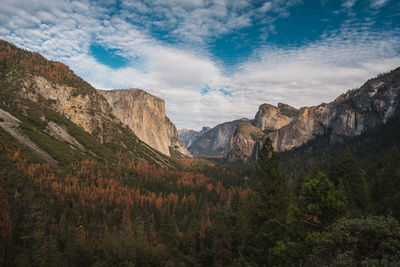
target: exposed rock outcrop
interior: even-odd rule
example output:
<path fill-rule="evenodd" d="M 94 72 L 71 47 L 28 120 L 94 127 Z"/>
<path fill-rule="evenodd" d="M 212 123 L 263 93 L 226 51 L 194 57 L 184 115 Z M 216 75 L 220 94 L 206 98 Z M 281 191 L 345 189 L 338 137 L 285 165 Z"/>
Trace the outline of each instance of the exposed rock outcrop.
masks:
<path fill-rule="evenodd" d="M 38 147 L 55 158 L 54 152 L 43 144 L 43 140 L 50 138 L 67 143 L 67 147 L 77 151 L 77 159 L 85 154 L 89 157 L 107 159 L 114 156 L 112 150 L 124 150 L 136 159 L 145 160 L 166 168 L 177 168 L 176 162 L 157 151 L 138 139 L 136 135 L 117 118 L 112 114 L 112 110 L 106 99 L 100 94 L 91 85 L 75 74 L 65 64 L 48 60 L 39 54 L 21 49 L 5 41 L 0 40 L 0 51 L 4 64 L 0 71 L 1 88 L 0 93 L 1 104 L 9 110 L 10 114 L 16 117 L 25 119 L 21 128 L 25 133 L 32 130 L 37 132 L 39 142 L 35 143 L 36 147 L 27 142 L 28 138 L 17 131 L 13 132 L 16 139 L 30 147 L 34 152 L 40 151 Z M 57 163 L 44 153 L 39 153 L 43 158 L 55 165 Z M 62 147 L 67 148 L 61 144 L 57 143 Z"/>
<path fill-rule="evenodd" d="M 195 140 L 197 140 L 200 136 L 204 135 L 207 131 L 211 129 L 210 127 L 203 127 L 200 131 L 196 131 L 189 129 L 182 129 L 178 130 L 178 134 L 180 138 L 184 143 L 187 148 L 189 148 Z"/>
<path fill-rule="evenodd" d="M 112 113 L 126 125 L 144 142 L 153 148 L 168 156 L 183 156 L 190 157 L 191 155 L 182 142 L 179 137 L 175 126 L 166 115 L 165 110 L 165 101 L 139 89 L 127 89 L 125 90 L 98 90 L 106 99 L 109 104 L 112 108 Z"/>
<path fill-rule="evenodd" d="M 268 104 L 262 104 L 259 108 L 258 112 L 256 113 L 255 118 L 253 124 L 255 126 L 263 131 L 268 130 L 274 130 L 279 129 L 284 126 L 290 123 L 297 114 L 298 110 L 285 104 L 279 103 L 278 107 Z"/>
<path fill-rule="evenodd" d="M 238 161 L 246 162 L 250 161 L 254 161 L 259 157 L 259 152 L 266 137 L 266 133 L 275 131 L 290 123 L 299 111 L 291 106 L 285 104 L 279 103 L 277 107 L 266 103 L 261 105 L 252 122 L 252 124 L 240 122 L 230 139 L 227 156 L 227 160 L 231 162 Z"/>
<path fill-rule="evenodd" d="M 224 123 L 220 124 L 209 130 L 204 134 L 195 140 L 191 146 L 190 145 L 189 150 L 194 156 L 203 157 L 225 157 L 228 151 L 230 139 L 236 128 L 237 124 L 241 121 L 249 122 L 249 120 L 245 118 L 242 119 Z"/>
<path fill-rule="evenodd" d="M 340 96 L 332 102 L 328 104 L 323 104 L 313 107 L 307 107 L 301 108 L 297 117 L 287 125 L 277 131 L 270 134 L 274 147 L 278 151 L 284 151 L 303 144 L 313 139 L 319 135 L 328 135 L 331 143 L 341 142 L 344 138 L 359 135 L 364 131 L 372 128 L 384 123 L 395 114 L 399 112 L 400 102 L 400 67 L 389 73 L 381 75 L 368 81 L 358 89 L 350 90 L 346 93 Z"/>
<path fill-rule="evenodd" d="M 112 139 L 109 132 L 105 129 L 110 124 L 120 124 L 119 120 L 112 116 L 111 109 L 106 100 L 94 90 L 81 91 L 77 88 L 53 82 L 42 76 L 27 74 L 23 80 L 21 89 L 19 93 L 21 97 L 28 99 L 34 102 L 44 104 L 42 100 L 47 100 L 47 105 L 62 114 L 76 124 L 81 127 L 87 132 L 99 138 L 103 142 L 107 142 Z"/>
<path fill-rule="evenodd" d="M 266 134 L 258 128 L 246 122 L 239 122 L 234 133 L 231 137 L 229 145 L 229 149 L 227 155 L 227 160 L 231 162 L 242 161 L 242 162 L 255 161 L 259 156 L 259 152 L 266 138 Z"/>

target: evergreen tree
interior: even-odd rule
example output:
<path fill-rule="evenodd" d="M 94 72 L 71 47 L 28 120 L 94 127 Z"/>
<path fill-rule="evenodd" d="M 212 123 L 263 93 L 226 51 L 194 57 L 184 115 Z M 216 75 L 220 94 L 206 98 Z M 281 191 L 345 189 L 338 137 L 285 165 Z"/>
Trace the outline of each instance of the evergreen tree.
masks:
<path fill-rule="evenodd" d="M 261 155 L 257 165 L 257 173 L 254 185 L 254 193 L 253 202 L 251 210 L 251 217 L 250 224 L 253 230 L 252 237 L 250 242 L 253 247 L 250 252 L 251 256 L 250 259 L 254 259 L 256 264 L 268 264 L 268 251 L 275 246 L 276 242 L 285 239 L 286 226 L 288 215 L 288 210 L 290 203 L 290 196 L 287 184 L 287 178 L 279 171 L 279 158 L 276 152 L 274 152 L 271 141 L 267 138 L 261 151 Z"/>
<path fill-rule="evenodd" d="M 167 247 L 172 247 L 177 245 L 176 235 L 176 231 L 174 221 L 173 221 L 171 216 L 167 205 L 165 206 L 164 206 L 161 214 L 160 227 L 159 232 L 161 240 Z"/>
<path fill-rule="evenodd" d="M 391 214 L 398 219 L 400 218 L 400 209 L 399 211 L 400 203 L 400 152 L 397 148 L 393 148 L 389 154 L 387 158 L 387 166 L 385 166 L 383 172 L 379 175 L 374 187 L 374 197 L 376 209 L 379 214 Z"/>
<path fill-rule="evenodd" d="M 319 172 L 314 178 L 309 178 L 304 186 L 304 193 L 299 198 L 299 204 L 303 217 L 302 221 L 307 223 L 307 224 L 319 227 L 324 228 L 337 219 L 345 215 L 346 206 L 343 195 L 337 190 L 324 173 Z"/>
<path fill-rule="evenodd" d="M 329 176 L 338 188 L 344 188 L 344 194 L 350 207 L 360 210 L 364 210 L 368 207 L 369 199 L 369 195 L 367 183 L 365 178 L 365 174 L 353 156 L 350 150 L 347 147 L 343 152 L 339 158 L 338 156 L 331 166 Z"/>

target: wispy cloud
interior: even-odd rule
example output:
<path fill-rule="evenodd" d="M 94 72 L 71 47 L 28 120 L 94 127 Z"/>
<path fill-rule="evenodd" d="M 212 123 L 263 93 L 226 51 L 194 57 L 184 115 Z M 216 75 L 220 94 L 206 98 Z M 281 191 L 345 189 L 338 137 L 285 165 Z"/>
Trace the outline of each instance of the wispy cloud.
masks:
<path fill-rule="evenodd" d="M 348 9 L 353 7 L 355 4 L 357 0 L 345 0 L 342 4 L 343 7 Z"/>
<path fill-rule="evenodd" d="M 290 8 L 300 2 L 276 0 L 256 5 L 248 0 L 232 1 L 191 1 L 187 0 L 153 1 L 119 1 L 121 9 L 116 9 L 114 1 L 93 2 L 87 1 L 72 2 L 49 0 L 45 1 L 33 0 L 28 5 L 22 0 L 3 0 L 4 9 L 0 10 L 0 37 L 25 48 L 37 51 L 52 59 L 61 61 L 71 66 L 74 71 L 98 88 L 142 88 L 166 100 L 167 114 L 179 128 L 200 128 L 205 125 L 210 126 L 229 120 L 245 117 L 253 117 L 260 104 L 284 102 L 297 107 L 318 104 L 322 101 L 330 101 L 348 89 L 359 86 L 367 79 L 381 72 L 387 71 L 400 65 L 400 37 L 393 30 L 381 31 L 374 30 L 371 23 L 344 23 L 341 28 L 323 34 L 317 41 L 292 48 L 266 45 L 255 50 L 252 56 L 228 74 L 223 67 L 208 51 L 206 41 L 210 38 L 247 27 L 257 20 L 265 20 L 266 25 L 272 27 L 276 18 L 290 15 Z M 97 61 L 89 49 L 93 43 L 109 49 L 113 49 L 131 63 L 118 69 L 114 69 Z M 166 42 L 167 38 L 178 38 L 179 42 Z M 202 92 L 202 88 L 208 88 L 206 93 Z"/>
<path fill-rule="evenodd" d="M 370 6 L 373 8 L 380 8 L 389 2 L 389 0 L 370 0 Z"/>

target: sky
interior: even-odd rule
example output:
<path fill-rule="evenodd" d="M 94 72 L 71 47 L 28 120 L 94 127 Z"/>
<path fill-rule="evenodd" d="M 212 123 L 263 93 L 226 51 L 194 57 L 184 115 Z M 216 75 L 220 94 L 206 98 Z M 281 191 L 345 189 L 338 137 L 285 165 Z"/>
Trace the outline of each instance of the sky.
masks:
<path fill-rule="evenodd" d="M 328 102 L 350 89 L 360 87 L 367 79 L 400 66 L 400 1 L 396 0 L 202 0 L 101 0 L 97 1 L 41 0 L 1 0 L 0 19 L 0 38 L 26 49 L 38 52 L 50 59 L 65 63 L 78 75 L 99 89 L 141 88 L 165 100 L 167 116 L 174 122 L 178 129 L 185 128 L 200 130 L 202 126 L 214 126 L 223 122 L 246 117 L 252 119 L 262 103 L 277 105 L 281 101 L 297 108 Z"/>

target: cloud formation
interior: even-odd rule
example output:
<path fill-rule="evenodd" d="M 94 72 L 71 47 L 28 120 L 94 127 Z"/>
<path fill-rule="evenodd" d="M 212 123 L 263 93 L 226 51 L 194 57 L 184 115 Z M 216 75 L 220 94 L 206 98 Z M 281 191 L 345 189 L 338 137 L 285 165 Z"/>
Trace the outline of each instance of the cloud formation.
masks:
<path fill-rule="evenodd" d="M 77 1 L 33 0 L 28 3 L 23 0 L 3 0 L 4 9 L 0 10 L 0 37 L 22 47 L 39 52 L 51 59 L 66 63 L 77 73 L 97 88 L 141 88 L 166 100 L 167 114 L 178 127 L 199 129 L 203 126 L 213 126 L 224 121 L 247 117 L 252 118 L 260 105 L 265 102 L 275 104 L 282 102 L 298 107 L 330 101 L 348 89 L 360 86 L 362 82 L 371 77 L 394 68 L 400 65 L 400 38 L 396 28 L 383 31 L 374 29 L 374 22 L 367 19 L 361 21 L 348 20 L 336 29 L 324 33 L 314 41 L 296 46 L 279 46 L 267 43 L 256 48 L 248 59 L 230 71 L 211 53 L 207 45 L 209 41 L 222 35 L 245 29 L 251 30 L 255 23 L 266 26 L 264 31 L 274 31 L 274 21 L 290 16 L 291 8 L 302 5 L 298 0 L 274 0 L 256 4 L 249 0 L 229 1 L 176 0 L 130 1 Z M 100 45 L 116 52 L 130 63 L 118 70 L 100 63 L 89 49 L 92 44 Z M 388 1 L 382 0 L 370 0 L 369 5 L 375 9 L 384 7 Z M 357 1 L 348 0 L 341 3 L 344 9 L 352 8 Z"/>

